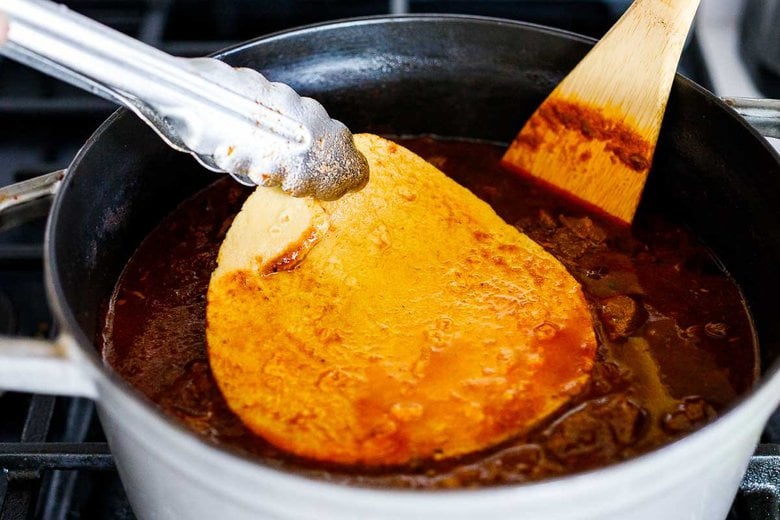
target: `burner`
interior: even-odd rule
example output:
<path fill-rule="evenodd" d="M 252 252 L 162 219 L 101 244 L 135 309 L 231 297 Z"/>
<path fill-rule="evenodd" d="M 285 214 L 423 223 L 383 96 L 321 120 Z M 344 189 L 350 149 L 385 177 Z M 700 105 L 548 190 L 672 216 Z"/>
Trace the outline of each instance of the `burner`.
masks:
<path fill-rule="evenodd" d="M 780 445 L 760 445 L 751 460 L 742 483 L 731 513 L 727 520 L 780 520 Z"/>

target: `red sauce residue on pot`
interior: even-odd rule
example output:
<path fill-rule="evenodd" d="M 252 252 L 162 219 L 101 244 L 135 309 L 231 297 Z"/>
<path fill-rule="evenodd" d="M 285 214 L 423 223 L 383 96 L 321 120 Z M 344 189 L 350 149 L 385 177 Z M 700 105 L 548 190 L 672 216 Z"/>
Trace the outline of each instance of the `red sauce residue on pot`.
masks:
<path fill-rule="evenodd" d="M 504 148 L 484 143 L 422 139 L 402 141 L 493 206 L 506 221 L 514 224 L 560 259 L 582 284 L 596 321 L 599 349 L 589 387 L 544 424 L 527 435 L 490 450 L 453 460 L 421 461 L 407 467 L 378 469 L 330 466 L 290 457 L 249 432 L 226 406 L 210 374 L 205 345 L 205 294 L 221 241 L 249 190 L 225 178 L 183 203 L 146 238 L 127 265 L 108 304 L 100 341 L 105 362 L 163 411 L 207 441 L 246 454 L 270 466 L 326 480 L 360 485 L 423 488 L 471 487 L 537 480 L 610 464 L 649 451 L 711 421 L 739 395 L 749 389 L 756 378 L 758 358 L 749 316 L 737 285 L 724 273 L 711 253 L 688 232 L 655 215 L 641 214 L 631 230 L 602 221 L 543 189 L 506 172 L 498 166 Z"/>

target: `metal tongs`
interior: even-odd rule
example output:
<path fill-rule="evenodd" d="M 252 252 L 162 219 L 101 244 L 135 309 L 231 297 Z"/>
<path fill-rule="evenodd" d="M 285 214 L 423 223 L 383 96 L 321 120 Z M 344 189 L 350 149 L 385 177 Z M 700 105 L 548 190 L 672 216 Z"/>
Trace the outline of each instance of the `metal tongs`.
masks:
<path fill-rule="evenodd" d="M 364 157 L 355 149 L 351 133 L 343 124 L 330 118 L 323 107 L 311 98 L 301 97 L 285 84 L 270 82 L 257 72 L 246 68 L 234 68 L 218 60 L 209 58 L 179 58 L 167 54 L 54 3 L 40 0 L 2 0 L 0 8 L 9 18 L 8 42 L 0 48 L 2 54 L 93 93 L 128 107 L 147 123 L 173 148 L 190 153 L 209 170 L 229 173 L 241 183 L 249 185 L 278 186 L 294 196 L 312 196 L 325 200 L 336 199 L 347 191 L 362 187 L 368 179 L 368 166 Z"/>

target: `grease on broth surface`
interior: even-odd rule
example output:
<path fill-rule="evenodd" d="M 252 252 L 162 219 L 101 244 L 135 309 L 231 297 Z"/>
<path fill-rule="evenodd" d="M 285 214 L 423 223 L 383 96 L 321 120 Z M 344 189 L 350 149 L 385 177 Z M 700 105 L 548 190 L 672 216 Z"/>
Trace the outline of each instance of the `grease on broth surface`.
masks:
<path fill-rule="evenodd" d="M 100 342 L 105 362 L 166 413 L 208 441 L 258 459 L 268 465 L 317 478 L 360 485 L 423 488 L 470 487 L 536 480 L 567 474 L 616 462 L 656 448 L 712 420 L 736 397 L 750 388 L 756 377 L 757 353 L 747 309 L 737 286 L 723 271 L 714 257 L 690 233 L 654 214 L 640 215 L 631 231 L 615 228 L 498 167 L 503 147 L 482 143 L 423 138 L 400 141 L 488 202 L 506 222 L 513 224 L 554 254 L 582 284 L 596 322 L 599 348 L 591 380 L 583 392 L 532 432 L 486 451 L 451 460 L 422 461 L 402 467 L 378 469 L 326 465 L 296 458 L 281 452 L 247 430 L 228 409 L 211 376 L 205 346 L 205 294 L 220 245 L 233 218 L 250 191 L 225 178 L 187 200 L 145 239 L 126 267 L 107 306 Z"/>

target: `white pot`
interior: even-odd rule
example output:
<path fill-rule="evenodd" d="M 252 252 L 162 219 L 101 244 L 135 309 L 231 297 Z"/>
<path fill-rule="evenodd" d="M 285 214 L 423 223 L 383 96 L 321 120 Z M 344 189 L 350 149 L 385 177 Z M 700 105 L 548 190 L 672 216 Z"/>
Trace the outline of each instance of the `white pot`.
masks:
<path fill-rule="evenodd" d="M 101 232 L 121 236 L 123 226 L 103 217 L 83 230 L 92 215 L 80 216 L 79 202 L 70 201 L 66 192 L 104 181 L 115 194 L 113 216 L 133 215 L 134 172 L 155 161 L 155 147 L 161 146 L 153 135 L 134 145 L 146 155 L 133 155 L 123 137 L 132 136 L 130 116 L 121 113 L 112 117 L 94 136 L 75 160 L 63 188 L 63 171 L 0 190 L 0 213 L 31 200 L 57 194 L 47 230 L 45 264 L 48 297 L 61 332 L 55 343 L 30 339 L 0 339 L 0 388 L 34 392 L 85 396 L 96 400 L 99 415 L 135 515 L 143 519 L 371 519 L 419 518 L 448 520 L 476 518 L 542 520 L 711 520 L 725 518 L 765 423 L 780 402 L 780 364 L 776 359 L 754 390 L 715 422 L 669 445 L 639 457 L 598 470 L 529 484 L 472 490 L 420 491 L 365 489 L 319 481 L 276 470 L 208 444 L 166 417 L 100 362 L 88 330 L 91 317 L 73 309 L 73 302 L 78 300 L 95 284 L 111 285 L 114 275 L 106 282 L 101 257 L 114 253 L 95 247 Z M 399 40 L 383 34 L 374 38 L 372 31 L 402 31 L 408 40 L 429 30 L 441 38 L 430 45 L 434 58 L 443 44 L 451 52 L 460 45 L 472 52 L 475 39 L 484 38 L 487 51 L 499 53 L 513 35 L 545 38 L 539 49 L 561 41 L 587 49 L 583 40 L 563 33 L 510 22 L 473 18 L 419 16 L 338 23 L 293 33 L 296 53 L 315 52 L 300 45 L 321 34 L 333 48 L 344 38 L 343 60 L 356 56 L 347 69 L 388 74 L 404 64 L 383 62 L 383 46 Z M 84 241 L 73 246 L 88 250 L 82 261 L 69 267 L 87 272 L 79 281 L 60 264 L 68 241 L 60 236 L 68 227 Z M 764 155 L 768 165 L 779 161 L 753 131 L 738 127 L 738 136 Z M 289 35 L 278 35 L 252 45 L 271 47 L 266 60 L 280 54 Z M 81 200 L 82 213 L 96 212 L 109 196 L 99 185 L 94 200 Z M 139 161 L 117 161 L 118 174 L 104 169 L 111 163 L 105 148 Z M 719 103 L 712 109 L 725 118 L 738 119 Z M 715 99 L 689 83 L 685 85 L 698 97 Z M 103 247 L 126 246 L 110 240 Z M 327 69 L 315 69 L 325 76 Z"/>

